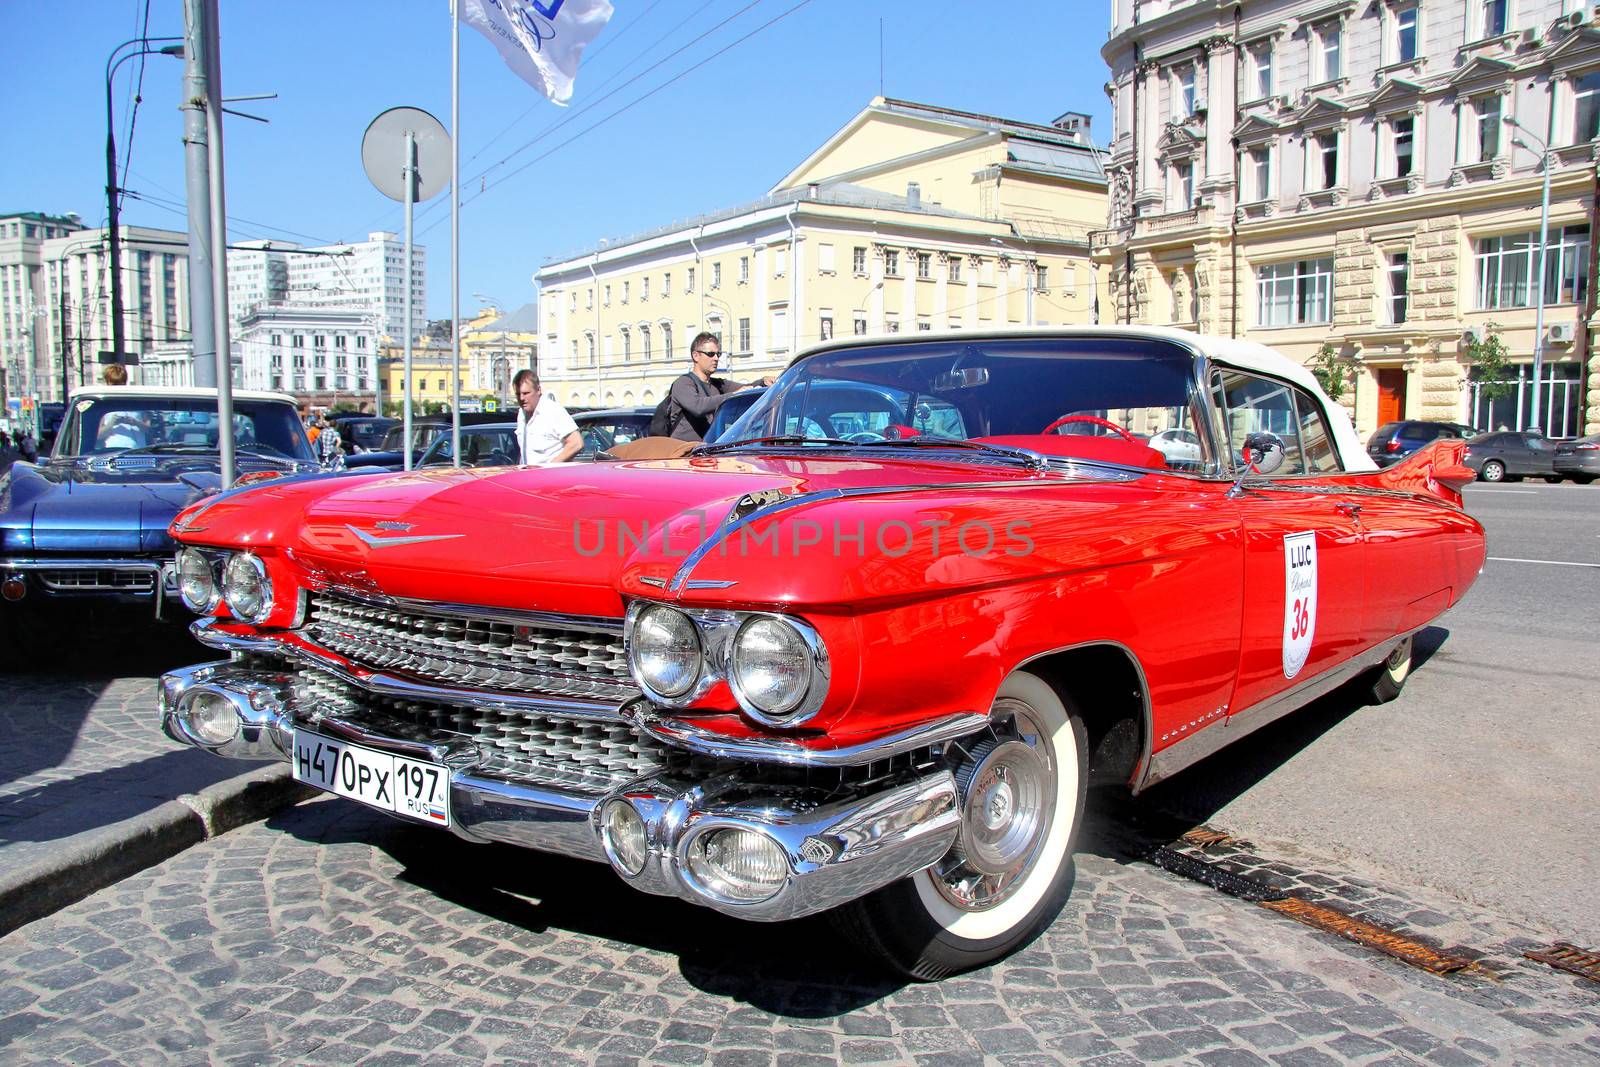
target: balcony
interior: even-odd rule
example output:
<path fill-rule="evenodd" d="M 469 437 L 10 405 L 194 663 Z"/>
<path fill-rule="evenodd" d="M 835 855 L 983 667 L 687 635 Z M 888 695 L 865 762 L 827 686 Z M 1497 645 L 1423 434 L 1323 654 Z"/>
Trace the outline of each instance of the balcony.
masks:
<path fill-rule="evenodd" d="M 1139 217 L 1134 220 L 1134 238 L 1150 237 L 1210 225 L 1213 210 L 1208 206 L 1202 206 L 1183 211 Z"/>

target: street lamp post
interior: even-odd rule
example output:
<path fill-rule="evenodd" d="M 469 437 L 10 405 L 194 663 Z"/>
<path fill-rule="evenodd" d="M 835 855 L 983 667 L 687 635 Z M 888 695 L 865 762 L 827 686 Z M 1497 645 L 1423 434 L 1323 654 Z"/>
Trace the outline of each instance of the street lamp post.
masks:
<path fill-rule="evenodd" d="M 184 51 L 182 43 L 170 44 L 160 48 L 148 47 L 155 42 L 181 42 L 181 38 L 174 37 L 140 38 L 124 42 L 116 47 L 108 57 L 105 82 L 106 118 L 106 190 L 108 202 L 109 248 L 109 267 L 111 274 L 111 309 L 112 347 L 116 361 L 121 362 L 124 352 L 124 330 L 121 283 L 118 189 L 112 91 L 114 72 L 123 62 L 134 57 L 152 54 L 182 56 Z M 140 45 L 138 49 L 117 55 L 131 45 Z"/>
<path fill-rule="evenodd" d="M 1532 401 L 1529 432 L 1539 433 L 1542 426 L 1541 397 L 1545 335 L 1544 322 L 1546 269 L 1547 263 L 1549 216 L 1551 189 L 1552 154 L 1547 143 L 1532 133 L 1514 118 L 1508 117 L 1504 121 L 1539 146 L 1537 150 L 1520 138 L 1513 138 L 1512 143 L 1540 156 L 1543 172 L 1539 250 L 1537 274 L 1534 281 L 1536 293 L 1536 331 L 1532 375 Z"/>

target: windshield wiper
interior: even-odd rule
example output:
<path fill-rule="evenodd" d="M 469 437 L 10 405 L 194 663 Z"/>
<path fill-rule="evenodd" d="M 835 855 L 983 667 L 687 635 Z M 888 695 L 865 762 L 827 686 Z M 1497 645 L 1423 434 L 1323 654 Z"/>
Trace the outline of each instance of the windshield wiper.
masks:
<path fill-rule="evenodd" d="M 970 448 L 1022 461 L 1034 469 L 1047 469 L 1050 461 L 1042 454 L 1029 449 L 966 439 L 940 436 L 920 435 L 911 437 L 852 443 L 862 447 L 912 447 Z"/>
<path fill-rule="evenodd" d="M 694 454 L 701 455 L 736 447 L 751 445 L 780 444 L 807 444 L 833 446 L 850 446 L 856 443 L 841 439 L 811 437 L 795 434 L 758 437 L 720 442 L 708 445 L 702 445 L 694 450 Z"/>

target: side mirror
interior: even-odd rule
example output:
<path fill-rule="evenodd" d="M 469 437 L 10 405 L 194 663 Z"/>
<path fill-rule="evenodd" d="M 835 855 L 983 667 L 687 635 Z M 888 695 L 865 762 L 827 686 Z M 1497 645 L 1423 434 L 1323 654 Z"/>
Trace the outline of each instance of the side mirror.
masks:
<path fill-rule="evenodd" d="M 1275 472 L 1281 467 L 1285 457 L 1285 448 L 1283 440 L 1277 435 L 1269 432 L 1261 432 L 1247 435 L 1244 443 L 1245 461 L 1254 468 L 1254 473 L 1269 475 Z"/>

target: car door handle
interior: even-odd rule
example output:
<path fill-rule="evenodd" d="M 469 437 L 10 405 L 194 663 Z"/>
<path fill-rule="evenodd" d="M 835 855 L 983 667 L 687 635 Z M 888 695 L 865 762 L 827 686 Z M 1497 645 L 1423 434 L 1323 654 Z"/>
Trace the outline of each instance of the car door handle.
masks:
<path fill-rule="evenodd" d="M 1341 503 L 1336 505 L 1337 509 L 1348 517 L 1354 519 L 1359 517 L 1362 507 L 1360 504 L 1350 503 Z"/>

